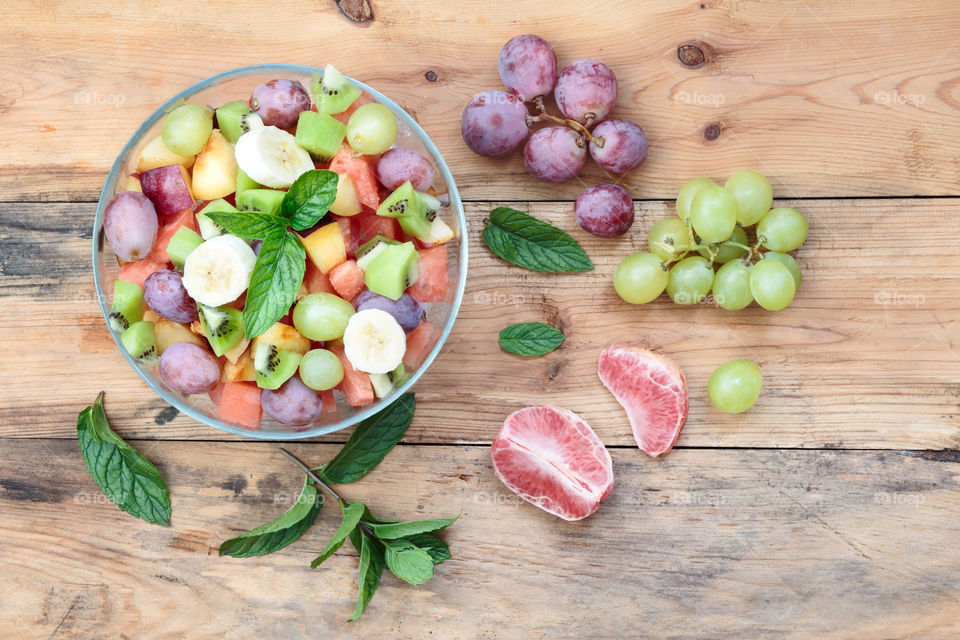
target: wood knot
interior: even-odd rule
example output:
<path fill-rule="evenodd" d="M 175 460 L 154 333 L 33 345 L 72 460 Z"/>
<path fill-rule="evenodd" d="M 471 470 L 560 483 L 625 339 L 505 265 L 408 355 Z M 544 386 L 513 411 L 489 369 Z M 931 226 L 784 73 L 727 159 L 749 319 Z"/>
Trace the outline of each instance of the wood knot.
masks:
<path fill-rule="evenodd" d="M 705 46 L 701 43 L 688 43 L 678 47 L 677 52 L 678 60 L 685 66 L 692 69 L 698 68 L 704 65 L 707 59 L 707 54 L 705 50 Z"/>
<path fill-rule="evenodd" d="M 374 17 L 372 6 L 370 0 L 334 0 L 341 14 L 352 22 L 360 24 L 372 21 Z"/>
<path fill-rule="evenodd" d="M 706 126 L 703 131 L 703 136 L 705 140 L 709 141 L 713 141 L 720 137 L 722 130 L 721 126 L 715 123 L 711 123 Z"/>
<path fill-rule="evenodd" d="M 436 82 L 438 78 L 437 73 L 432 70 L 426 72 L 425 77 L 428 82 Z"/>

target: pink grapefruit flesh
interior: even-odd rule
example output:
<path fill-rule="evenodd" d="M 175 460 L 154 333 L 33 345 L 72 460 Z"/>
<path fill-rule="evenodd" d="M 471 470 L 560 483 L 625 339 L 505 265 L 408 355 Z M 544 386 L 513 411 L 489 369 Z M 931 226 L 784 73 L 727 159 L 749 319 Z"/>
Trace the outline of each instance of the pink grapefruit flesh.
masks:
<path fill-rule="evenodd" d="M 682 371 L 671 359 L 648 350 L 624 345 L 611 345 L 603 350 L 598 361 L 598 374 L 602 382 L 626 411 L 636 441 L 640 449 L 652 457 L 657 457 L 669 451 L 676 443 L 686 419 L 688 407 L 687 385 Z"/>
<path fill-rule="evenodd" d="M 569 521 L 582 519 L 594 513 L 603 499 L 610 493 L 613 485 L 612 461 L 603 444 L 587 423 L 573 411 L 549 406 L 538 406 L 521 409 L 508 416 L 500 432 L 492 445 L 492 455 L 495 472 L 501 481 L 512 491 L 529 502 L 552 514 Z"/>

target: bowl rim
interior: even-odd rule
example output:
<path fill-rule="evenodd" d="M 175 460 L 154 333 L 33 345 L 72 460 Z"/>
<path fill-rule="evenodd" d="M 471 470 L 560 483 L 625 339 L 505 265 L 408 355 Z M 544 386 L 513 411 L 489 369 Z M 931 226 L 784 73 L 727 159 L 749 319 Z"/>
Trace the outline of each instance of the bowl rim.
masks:
<path fill-rule="evenodd" d="M 107 193 L 108 185 L 116 184 L 120 173 L 125 170 L 127 156 L 151 128 L 159 122 L 173 106 L 189 99 L 197 93 L 227 80 L 259 73 L 293 73 L 307 75 L 323 72 L 323 68 L 296 64 L 273 63 L 239 67 L 210 76 L 177 93 L 159 107 L 136 129 L 116 157 L 101 191 L 97 206 L 92 232 L 92 263 L 96 295 L 107 329 L 121 354 L 145 384 L 170 405 L 202 424 L 233 434 L 255 439 L 285 441 L 316 437 L 345 429 L 377 414 L 412 388 L 437 357 L 450 334 L 460 309 L 465 290 L 468 259 L 468 230 L 466 216 L 456 183 L 445 160 L 433 141 L 416 120 L 395 102 L 374 88 L 349 76 L 351 81 L 390 109 L 416 136 L 433 158 L 444 181 L 450 198 L 450 204 L 457 218 L 460 231 L 460 253 L 457 285 L 450 311 L 438 340 L 422 363 L 405 382 L 385 397 L 334 424 L 318 426 L 301 431 L 279 432 L 266 432 L 234 426 L 212 418 L 183 402 L 179 395 L 165 389 L 145 375 L 140 366 L 123 348 L 118 333 L 109 328 L 109 307 L 100 276 L 101 270 L 102 226 L 104 210 L 113 195 Z"/>

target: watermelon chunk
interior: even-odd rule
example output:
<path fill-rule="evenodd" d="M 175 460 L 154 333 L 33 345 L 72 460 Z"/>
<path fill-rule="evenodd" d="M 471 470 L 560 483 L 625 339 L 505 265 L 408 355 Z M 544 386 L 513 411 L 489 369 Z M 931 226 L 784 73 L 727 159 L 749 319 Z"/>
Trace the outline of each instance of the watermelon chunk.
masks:
<path fill-rule="evenodd" d="M 331 345 L 327 348 L 339 357 L 344 369 L 344 377 L 339 386 L 340 390 L 345 394 L 348 404 L 355 407 L 361 407 L 373 402 L 375 397 L 372 384 L 367 373 L 357 371 L 346 357 L 343 347 Z"/>
<path fill-rule="evenodd" d="M 305 273 L 303 283 L 309 293 L 323 292 L 337 294 L 331 284 L 328 275 L 324 274 L 315 266 L 311 260 L 307 260 Z"/>
<path fill-rule="evenodd" d="M 350 218 L 351 222 L 350 241 L 354 251 L 361 245 L 379 235 L 395 240 L 402 240 L 402 231 L 397 219 L 378 215 L 365 211 Z"/>
<path fill-rule="evenodd" d="M 219 405 L 221 402 L 224 384 L 223 382 L 219 382 L 215 387 L 208 392 L 208 396 L 213 403 Z"/>
<path fill-rule="evenodd" d="M 349 175 L 357 188 L 358 198 L 362 204 L 374 209 L 378 207 L 380 202 L 376 172 L 377 156 L 355 156 L 351 147 L 344 145 L 331 161 L 329 169 L 337 173 L 345 173 Z"/>
<path fill-rule="evenodd" d="M 122 264 L 119 268 L 118 275 L 118 279 L 137 284 L 142 290 L 145 279 L 154 272 L 159 270 L 168 268 L 168 262 L 159 263 L 152 259 L 149 256 L 142 260 Z"/>
<path fill-rule="evenodd" d="M 434 330 L 434 325 L 428 321 L 424 320 L 411 332 L 406 336 L 406 349 L 403 359 L 403 364 L 412 369 L 416 369 L 420 366 L 434 344 L 431 340 Z"/>
<path fill-rule="evenodd" d="M 167 262 L 167 248 L 171 238 L 182 225 L 195 232 L 198 232 L 195 215 L 192 209 L 185 209 L 167 217 L 159 229 L 156 241 L 151 252 L 147 257 L 153 259 L 158 262 Z"/>
<path fill-rule="evenodd" d="M 420 302 L 435 302 L 445 300 L 448 294 L 449 282 L 448 257 L 446 245 L 442 244 L 418 251 L 420 255 L 418 262 L 418 280 L 407 289 L 408 293 Z"/>
<path fill-rule="evenodd" d="M 330 283 L 333 288 L 339 296 L 348 301 L 352 301 L 363 289 L 365 285 L 363 272 L 354 260 L 348 260 L 330 270 L 327 275 Z"/>
<path fill-rule="evenodd" d="M 319 392 L 323 403 L 322 409 L 322 413 L 334 413 L 337 411 L 336 402 L 333 390 L 325 390 Z"/>
<path fill-rule="evenodd" d="M 262 409 L 260 401 L 261 390 L 255 383 L 247 382 L 230 382 L 223 385 L 218 410 L 218 417 L 226 424 L 255 430 L 259 429 L 262 416 Z"/>

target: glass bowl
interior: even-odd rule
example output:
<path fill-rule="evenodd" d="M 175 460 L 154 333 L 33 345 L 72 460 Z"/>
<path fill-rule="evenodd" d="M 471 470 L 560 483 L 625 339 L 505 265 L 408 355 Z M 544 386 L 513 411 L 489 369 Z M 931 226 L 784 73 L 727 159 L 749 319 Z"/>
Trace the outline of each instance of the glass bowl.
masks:
<path fill-rule="evenodd" d="M 133 359 L 120 344 L 119 335 L 106 325 L 124 358 L 148 386 L 173 407 L 200 422 L 230 433 L 263 439 L 286 440 L 307 438 L 338 431 L 376 414 L 412 387 L 435 359 L 451 331 L 463 297 L 467 265 L 467 237 L 464 210 L 451 172 L 434 143 L 413 118 L 389 98 L 363 83 L 351 78 L 355 84 L 393 112 L 398 122 L 397 145 L 416 149 L 432 160 L 437 170 L 433 186 L 444 206 L 440 214 L 456 233 L 448 244 L 450 287 L 445 301 L 426 304 L 427 318 L 435 327 L 432 347 L 420 367 L 411 373 L 409 379 L 385 397 L 357 410 L 347 405 L 343 394 L 336 390 L 336 411 L 324 413 L 318 422 L 308 427 L 290 427 L 277 422 L 264 413 L 259 431 L 221 422 L 216 413 L 217 407 L 207 395 L 185 395 L 167 388 L 160 379 L 156 367 L 145 365 Z M 134 173 L 139 153 L 149 140 L 159 135 L 165 114 L 173 105 L 184 101 L 215 106 L 239 99 L 246 99 L 259 84 L 275 78 L 286 78 L 299 81 L 307 87 L 314 73 L 323 73 L 321 68 L 288 64 L 266 64 L 239 68 L 209 77 L 174 96 L 150 115 L 128 140 L 111 168 L 99 200 L 93 230 L 93 267 L 97 297 L 106 323 L 109 313 L 113 286 L 119 264 L 103 233 L 103 210 L 115 194 L 126 189 L 129 174 Z"/>

